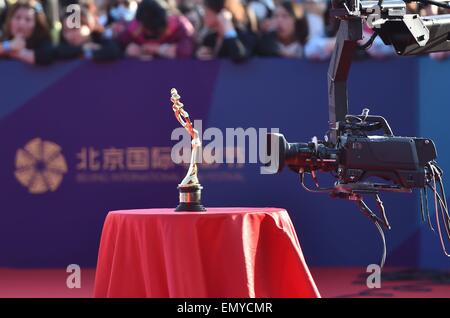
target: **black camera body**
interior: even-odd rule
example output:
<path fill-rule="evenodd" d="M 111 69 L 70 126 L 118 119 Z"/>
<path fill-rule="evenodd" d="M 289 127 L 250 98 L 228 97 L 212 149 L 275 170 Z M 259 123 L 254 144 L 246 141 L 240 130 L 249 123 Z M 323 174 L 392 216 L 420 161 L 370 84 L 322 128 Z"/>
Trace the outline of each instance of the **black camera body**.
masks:
<path fill-rule="evenodd" d="M 337 180 L 335 186 L 336 190 L 344 187 L 351 188 L 355 191 L 402 191 L 407 192 L 415 188 L 424 188 L 429 180 L 428 164 L 436 159 L 437 155 L 435 146 L 433 141 L 426 138 L 394 136 L 389 126 L 384 118 L 380 116 L 359 116 L 347 115 L 345 122 L 341 124 L 336 145 L 326 141 L 320 141 L 315 138 L 309 143 L 288 143 L 282 134 L 274 133 L 268 134 L 267 149 L 269 172 L 274 173 L 280 172 L 285 165 L 297 173 L 311 173 L 315 171 L 328 172 L 333 172 Z M 369 132 L 380 129 L 384 130 L 384 135 L 368 135 Z M 374 182 L 375 178 L 388 182 L 382 183 Z M 273 149 L 279 150 L 274 154 Z"/>
<path fill-rule="evenodd" d="M 357 136 L 340 137 L 341 144 L 337 146 L 340 148 L 338 159 L 339 164 L 338 173 L 339 180 L 344 183 L 359 182 L 366 180 L 371 177 L 378 177 L 390 181 L 399 186 L 407 189 L 424 187 L 426 178 L 425 171 L 425 165 L 429 162 L 436 159 L 436 150 L 434 144 L 431 140 L 423 138 L 388 136 L 390 137 L 380 136 L 359 137 Z"/>

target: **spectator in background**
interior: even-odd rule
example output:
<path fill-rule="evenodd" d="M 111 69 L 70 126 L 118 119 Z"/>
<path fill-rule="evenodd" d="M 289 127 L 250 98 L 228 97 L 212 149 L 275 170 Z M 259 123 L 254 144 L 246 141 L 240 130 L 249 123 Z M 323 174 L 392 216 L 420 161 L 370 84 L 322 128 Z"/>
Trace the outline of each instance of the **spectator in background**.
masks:
<path fill-rule="evenodd" d="M 324 28 L 324 32 L 326 37 L 331 38 L 336 37 L 340 24 L 340 20 L 332 15 L 331 13 L 332 7 L 332 3 L 331 1 L 327 1 L 326 9 L 325 10 L 323 14 Z"/>
<path fill-rule="evenodd" d="M 326 60 L 330 58 L 334 48 L 335 41 L 334 37 L 328 37 L 325 21 L 329 17 L 324 17 L 325 13 L 329 14 L 327 2 L 323 0 L 304 0 L 304 3 L 309 32 L 308 39 L 304 49 L 305 57 L 311 60 Z"/>
<path fill-rule="evenodd" d="M 80 12 L 80 27 L 73 27 L 69 18 L 67 17 L 63 19 L 63 25 L 60 43 L 55 48 L 55 57 L 59 59 L 66 59 L 83 58 L 96 61 L 110 61 L 118 59 L 121 57 L 122 53 L 117 43 L 110 39 L 104 37 L 101 31 L 97 28 L 97 24 L 94 16 L 87 10 L 82 8 Z"/>
<path fill-rule="evenodd" d="M 309 35 L 311 37 L 325 37 L 325 26 L 323 18 L 323 14 L 326 9 L 327 3 L 323 0 L 303 0 L 302 3 L 308 23 Z"/>
<path fill-rule="evenodd" d="M 164 1 L 160 0 L 142 0 L 138 7 L 136 14 L 136 18 L 129 24 L 127 28 L 119 37 L 119 41 L 125 51 L 126 56 L 138 58 L 154 57 L 169 58 L 187 58 L 192 56 L 194 48 L 193 36 L 194 30 L 190 22 L 183 16 L 170 12 L 168 4 Z"/>
<path fill-rule="evenodd" d="M 31 64 L 48 64 L 52 62 L 53 58 L 53 49 L 51 41 L 46 17 L 43 11 L 42 5 L 38 2 L 33 0 L 17 0 L 8 10 L 4 28 L 4 31 L 0 46 L 0 56 L 19 60 Z"/>
<path fill-rule="evenodd" d="M 88 11 L 91 16 L 95 17 L 97 25 L 97 29 L 101 25 L 99 15 L 100 11 L 95 0 L 58 0 L 59 6 L 59 16 L 61 20 L 67 15 L 75 12 L 79 9 L 84 11 Z"/>
<path fill-rule="evenodd" d="M 3 26 L 6 18 L 7 4 L 6 0 L 0 0 L 0 39 L 2 36 L 3 30 Z"/>
<path fill-rule="evenodd" d="M 258 53 L 263 56 L 274 56 L 290 58 L 300 58 L 304 57 L 304 47 L 307 42 L 309 33 L 308 24 L 302 5 L 291 1 L 284 1 L 275 6 L 274 17 L 274 31 L 263 34 L 258 45 Z"/>
<path fill-rule="evenodd" d="M 89 11 L 92 15 L 97 16 L 98 14 L 98 10 L 97 5 L 95 0 L 59 0 L 60 15 L 63 16 L 67 13 L 66 10 L 67 7 L 74 4 L 78 5 L 83 9 L 85 9 Z"/>
<path fill-rule="evenodd" d="M 204 13 L 203 9 L 197 0 L 178 0 L 175 4 L 179 11 L 190 21 L 194 28 L 196 34 L 198 34 L 203 27 L 203 19 Z"/>
<path fill-rule="evenodd" d="M 115 38 L 126 29 L 127 24 L 131 22 L 135 18 L 136 12 L 138 6 L 138 2 L 134 0 L 107 0 L 105 3 L 105 10 L 104 14 L 99 17 L 100 22 L 105 28 L 105 36 L 111 38 Z"/>
<path fill-rule="evenodd" d="M 255 15 L 258 25 L 258 30 L 264 32 L 269 32 L 273 30 L 272 16 L 274 11 L 275 7 L 273 0 L 250 0 L 247 6 L 249 11 Z"/>
<path fill-rule="evenodd" d="M 378 35 L 374 40 L 370 47 L 366 49 L 367 56 L 377 59 L 386 59 L 384 58 L 392 57 L 396 55 L 394 47 L 391 45 L 385 45 L 381 38 Z M 363 36 L 359 43 L 360 44 L 366 43 L 371 37 L 375 32 L 368 26 L 366 21 L 363 27 Z"/>
<path fill-rule="evenodd" d="M 254 33 L 255 25 L 256 20 L 249 16 L 248 12 L 242 4 L 240 0 L 204 0 L 204 24 L 208 31 L 202 40 L 199 48 L 196 53 L 197 58 L 204 60 L 216 58 L 230 58 L 236 62 L 245 60 L 253 55 L 257 39 Z"/>

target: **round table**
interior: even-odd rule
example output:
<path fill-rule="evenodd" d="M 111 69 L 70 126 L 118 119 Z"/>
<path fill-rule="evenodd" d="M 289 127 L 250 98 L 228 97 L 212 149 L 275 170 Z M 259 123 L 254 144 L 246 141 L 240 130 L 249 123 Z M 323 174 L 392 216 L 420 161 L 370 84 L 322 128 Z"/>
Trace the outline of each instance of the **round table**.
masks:
<path fill-rule="evenodd" d="M 180 297 L 184 298 L 199 297 L 215 297 L 219 298 L 232 297 L 320 297 L 303 256 L 294 227 L 286 210 L 277 208 L 237 208 L 208 208 L 206 212 L 176 212 L 172 209 L 150 209 L 113 211 L 107 215 L 102 232 L 95 280 L 94 297 Z"/>

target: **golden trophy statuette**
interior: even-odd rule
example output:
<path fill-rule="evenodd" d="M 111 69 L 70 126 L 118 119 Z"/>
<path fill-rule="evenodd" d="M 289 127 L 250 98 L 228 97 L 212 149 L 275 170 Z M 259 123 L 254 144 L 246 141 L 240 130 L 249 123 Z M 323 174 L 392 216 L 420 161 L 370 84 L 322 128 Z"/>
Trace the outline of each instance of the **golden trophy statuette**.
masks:
<path fill-rule="evenodd" d="M 184 106 L 180 101 L 180 96 L 175 88 L 171 88 L 171 96 L 172 108 L 176 118 L 179 122 L 188 132 L 192 138 L 191 145 L 191 155 L 189 168 L 185 177 L 178 186 L 179 194 L 179 204 L 175 210 L 176 211 L 187 211 L 191 212 L 206 211 L 206 210 L 201 203 L 201 191 L 203 188 L 199 182 L 197 174 L 198 170 L 196 160 L 198 152 L 201 146 L 201 142 L 199 137 L 198 130 L 194 129 L 188 113 L 184 110 Z"/>

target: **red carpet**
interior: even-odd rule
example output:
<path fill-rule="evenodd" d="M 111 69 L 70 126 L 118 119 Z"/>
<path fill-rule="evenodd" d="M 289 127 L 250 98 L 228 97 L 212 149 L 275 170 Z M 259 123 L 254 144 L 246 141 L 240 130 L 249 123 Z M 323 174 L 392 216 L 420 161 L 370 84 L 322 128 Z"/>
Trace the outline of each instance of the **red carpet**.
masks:
<path fill-rule="evenodd" d="M 85 269 L 81 268 L 81 289 L 69 289 L 66 284 L 66 280 L 69 274 L 63 269 L 0 269 L 0 298 L 27 298 L 31 297 L 36 298 L 75 298 L 92 297 L 95 274 L 95 269 Z"/>
<path fill-rule="evenodd" d="M 450 272 L 436 271 L 417 270 L 397 268 L 388 268 L 383 270 L 381 277 L 381 288 L 377 289 L 369 289 L 366 284 L 366 280 L 369 274 L 365 273 L 365 268 L 312 268 L 311 271 L 313 277 L 322 296 L 331 298 L 342 297 L 399 298 L 450 298 Z"/>
<path fill-rule="evenodd" d="M 382 275 L 382 288 L 369 290 L 365 285 L 366 275 L 363 268 L 312 268 L 311 271 L 322 297 L 413 297 L 417 298 L 428 297 L 450 297 L 450 272 L 432 271 L 420 271 L 393 268 L 385 269 Z M 70 289 L 65 286 L 68 275 L 64 269 L 0 269 L 0 298 L 21 297 L 27 298 L 31 297 L 44 298 L 50 297 L 69 298 L 92 297 L 95 274 L 95 269 L 82 269 L 81 276 L 81 289 Z"/>

